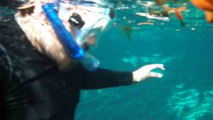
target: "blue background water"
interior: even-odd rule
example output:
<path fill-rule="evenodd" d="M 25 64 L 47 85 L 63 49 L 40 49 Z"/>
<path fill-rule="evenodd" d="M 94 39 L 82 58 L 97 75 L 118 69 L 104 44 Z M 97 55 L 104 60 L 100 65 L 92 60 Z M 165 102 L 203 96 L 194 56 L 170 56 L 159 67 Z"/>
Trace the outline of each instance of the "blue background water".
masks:
<path fill-rule="evenodd" d="M 136 12 L 144 12 L 144 8 L 141 7 L 138 2 L 133 2 L 117 8 L 116 13 L 116 18 L 107 28 L 103 33 L 97 46 L 90 51 L 101 61 L 101 67 L 116 70 L 132 71 L 144 65 L 152 63 L 162 63 L 165 65 L 166 71 L 163 72 L 164 76 L 162 79 L 151 79 L 136 85 L 96 90 L 82 91 L 81 97 L 81 101 L 76 112 L 76 120 L 213 120 L 213 52 L 213 24 L 206 23 L 204 16 L 203 11 L 195 8 L 187 2 L 188 11 L 184 12 L 183 13 L 186 26 L 182 27 L 176 17 L 171 17 L 170 21 L 164 21 L 147 19 L 147 18 L 135 15 Z M 153 25 L 136 25 L 140 22 L 146 22 L 148 21 L 153 22 Z M 129 38 L 126 29 L 127 27 L 131 32 L 131 38 Z"/>

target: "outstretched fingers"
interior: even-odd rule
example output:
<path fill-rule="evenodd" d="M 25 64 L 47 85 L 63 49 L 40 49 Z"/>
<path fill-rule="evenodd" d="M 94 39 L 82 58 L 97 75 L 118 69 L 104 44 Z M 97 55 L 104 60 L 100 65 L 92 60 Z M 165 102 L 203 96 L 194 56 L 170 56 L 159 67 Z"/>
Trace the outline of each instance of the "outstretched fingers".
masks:
<path fill-rule="evenodd" d="M 144 69 L 148 70 L 146 71 L 151 71 L 155 69 L 158 69 L 165 70 L 164 65 L 162 64 L 152 64 L 144 66 L 143 70 Z"/>

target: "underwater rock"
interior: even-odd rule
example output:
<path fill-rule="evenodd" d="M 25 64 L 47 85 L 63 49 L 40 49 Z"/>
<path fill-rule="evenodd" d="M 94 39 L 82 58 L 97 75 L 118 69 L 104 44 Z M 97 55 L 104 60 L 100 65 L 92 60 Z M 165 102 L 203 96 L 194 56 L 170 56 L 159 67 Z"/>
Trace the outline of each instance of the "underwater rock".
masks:
<path fill-rule="evenodd" d="M 155 53 L 157 54 L 154 54 L 150 57 L 142 57 L 134 56 L 126 57 L 122 58 L 122 61 L 126 63 L 128 63 L 132 65 L 134 67 L 138 66 L 143 63 L 143 64 L 152 63 L 160 63 L 165 64 L 170 62 L 173 61 L 173 60 L 181 57 L 180 55 L 176 56 L 173 56 L 165 58 L 162 57 L 161 54 Z"/>
<path fill-rule="evenodd" d="M 139 58 L 135 56 L 130 56 L 132 57 L 123 58 L 122 61 L 126 63 L 130 63 L 133 67 L 136 67 L 138 65 L 139 59 Z"/>
<path fill-rule="evenodd" d="M 173 94 L 168 101 L 168 103 L 167 105 L 171 108 L 171 112 L 176 114 L 177 115 L 176 117 L 182 120 L 212 120 L 213 118 L 213 89 L 212 89 L 208 91 L 199 92 L 198 90 L 194 89 L 189 89 L 185 90 L 181 89 L 181 91 L 178 91 Z M 208 119 L 204 117 L 208 116 Z"/>

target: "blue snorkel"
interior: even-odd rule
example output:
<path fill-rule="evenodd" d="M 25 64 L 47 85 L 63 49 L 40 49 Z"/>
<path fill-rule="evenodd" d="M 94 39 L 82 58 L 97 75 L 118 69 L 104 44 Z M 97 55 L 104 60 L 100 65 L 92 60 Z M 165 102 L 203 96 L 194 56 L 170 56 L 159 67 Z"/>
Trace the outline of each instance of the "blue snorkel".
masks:
<path fill-rule="evenodd" d="M 54 4 L 52 3 L 48 3 L 44 5 L 42 5 L 42 8 L 45 14 L 51 23 L 57 35 L 61 42 L 68 52 L 72 58 L 73 58 L 80 61 L 87 70 L 92 71 L 96 69 L 99 65 L 99 61 L 91 55 L 86 52 L 86 54 L 83 49 L 83 48 L 80 47 L 73 39 L 71 35 L 66 29 L 61 20 L 58 16 L 54 8 Z"/>

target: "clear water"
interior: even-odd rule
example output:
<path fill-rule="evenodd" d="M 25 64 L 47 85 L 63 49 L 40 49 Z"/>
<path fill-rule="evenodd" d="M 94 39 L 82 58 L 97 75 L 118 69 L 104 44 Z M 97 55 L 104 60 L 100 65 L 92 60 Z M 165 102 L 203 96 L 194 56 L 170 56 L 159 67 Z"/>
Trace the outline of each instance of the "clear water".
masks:
<path fill-rule="evenodd" d="M 188 11 L 183 12 L 184 17 L 185 27 L 181 26 L 178 20 L 175 16 L 171 16 L 170 21 L 165 21 L 150 19 L 135 15 L 136 12 L 145 12 L 147 9 L 141 6 L 141 1 L 134 2 L 125 0 L 112 0 L 107 2 L 111 5 L 116 6 L 116 18 L 103 33 L 97 46 L 90 51 L 101 61 L 101 67 L 116 70 L 123 70 L 132 71 L 144 65 L 152 63 L 164 63 L 166 70 L 162 79 L 151 79 L 136 85 L 94 90 L 82 91 L 81 100 L 76 112 L 76 120 L 213 120 L 213 51 L 213 24 L 206 23 L 203 11 L 197 9 L 185 0 L 187 4 Z M 137 25 L 137 23 L 150 21 L 154 25 Z M 182 4 L 175 4 L 171 3 L 171 5 L 178 6 Z"/>

